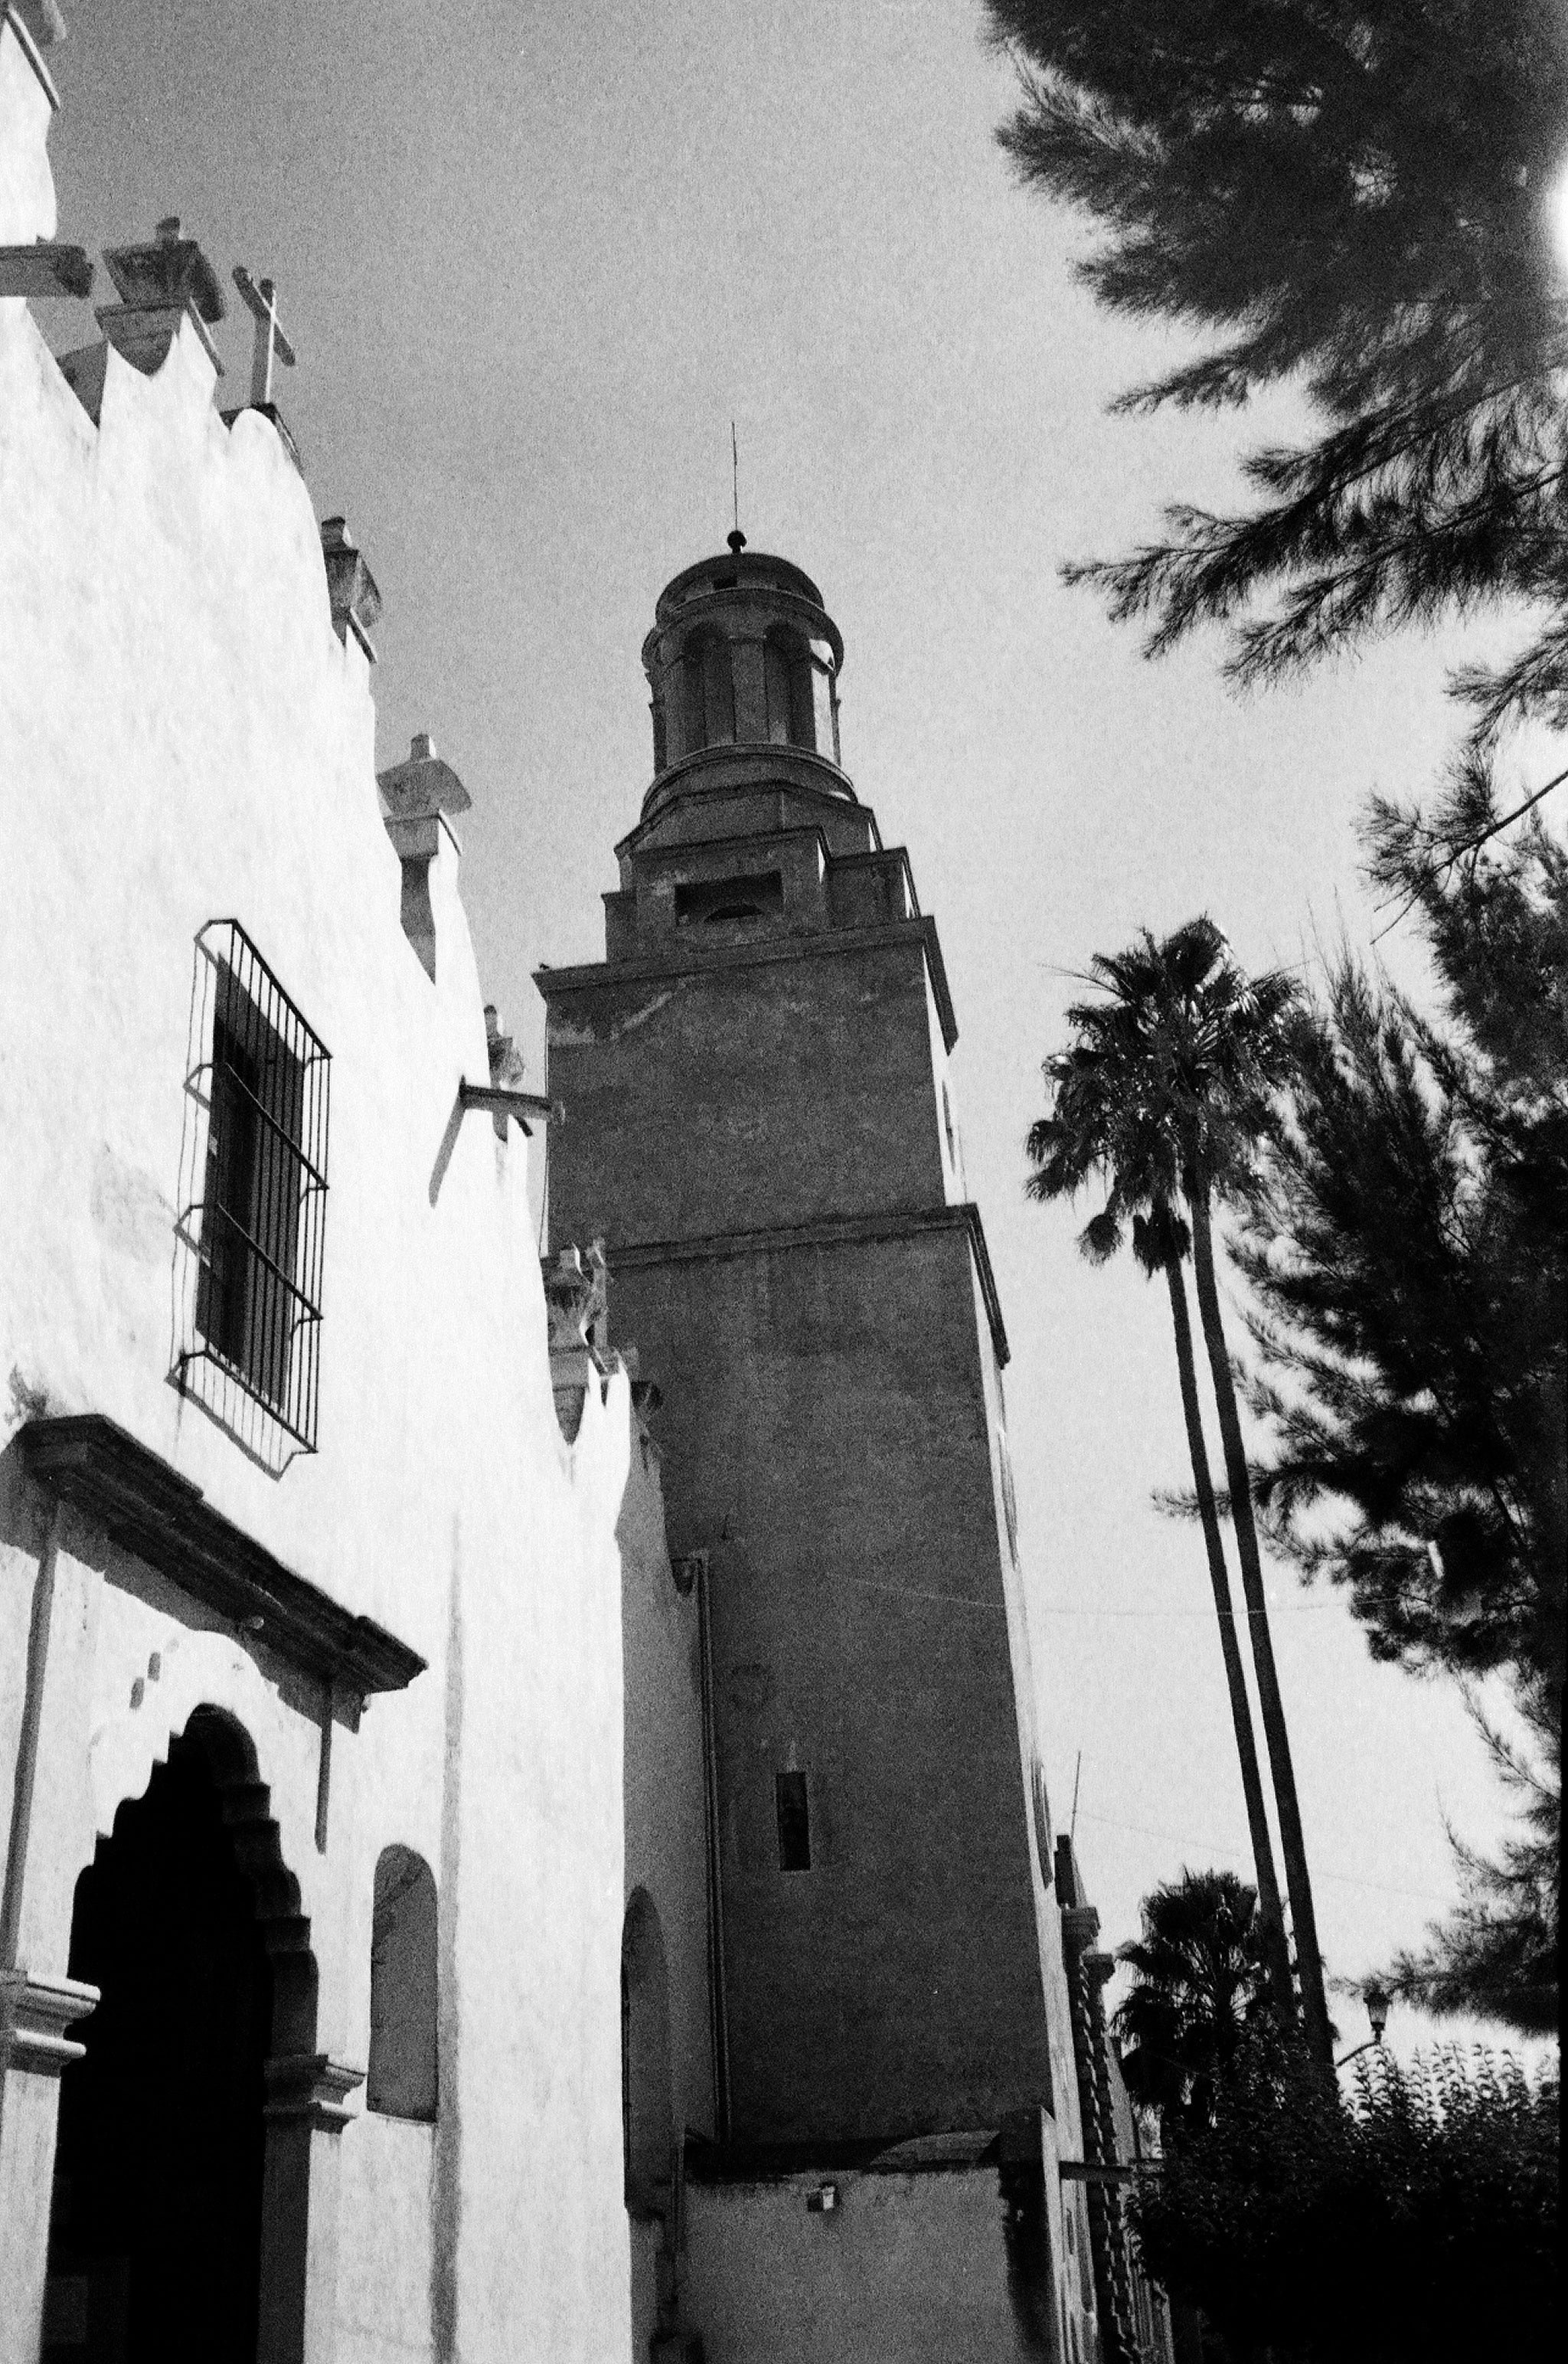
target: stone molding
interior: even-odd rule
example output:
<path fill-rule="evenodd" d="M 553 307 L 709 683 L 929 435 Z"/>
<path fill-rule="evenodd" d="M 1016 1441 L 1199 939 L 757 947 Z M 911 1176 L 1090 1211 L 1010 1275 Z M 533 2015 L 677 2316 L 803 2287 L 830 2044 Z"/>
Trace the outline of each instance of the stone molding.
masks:
<path fill-rule="evenodd" d="M 357 2113 L 346 2106 L 348 2096 L 365 2081 L 366 2071 L 320 2053 L 277 2055 L 265 2063 L 266 2099 L 262 2114 L 271 2121 L 306 2120 L 313 2129 L 337 2135 Z"/>
<path fill-rule="evenodd" d="M 360 1696 L 406 1688 L 427 1665 L 416 1651 L 368 1618 L 357 1616 L 287 1567 L 207 1501 L 201 1489 L 117 1423 L 99 1413 L 29 1421 L 17 1433 L 27 1472 L 47 1493 L 67 1501 L 104 1529 L 110 1539 L 183 1590 L 298 1666 Z"/>
<path fill-rule="evenodd" d="M 828 792 L 836 804 L 860 805 L 850 776 L 831 755 L 794 743 L 765 739 L 737 739 L 717 742 L 683 753 L 657 773 L 643 797 L 637 836 L 662 816 L 670 806 L 690 795 L 703 793 L 702 772 L 733 764 L 739 756 L 762 760 L 793 786 L 792 775 L 803 775 L 801 785 L 817 785 L 812 775 L 820 775 L 828 785 Z M 733 787 L 742 783 L 728 777 L 722 785 Z"/>
<path fill-rule="evenodd" d="M 13 2068 L 58 2077 L 72 2063 L 84 2057 L 85 2046 L 64 2031 L 97 2008 L 101 1991 L 94 1986 L 70 1979 L 33 1973 L 19 1968 L 0 1970 L 0 2076 Z"/>
<path fill-rule="evenodd" d="M 659 979 L 782 962 L 793 962 L 897 945 L 915 940 L 922 941 L 946 1049 L 951 1054 L 959 1036 L 933 918 L 922 914 L 865 928 L 833 929 L 682 954 L 678 958 L 639 957 L 629 961 L 587 964 L 560 968 L 541 967 L 534 972 L 534 982 L 548 1003 L 554 995 L 607 985 Z"/>
<path fill-rule="evenodd" d="M 95 274 L 93 264 L 82 246 L 39 240 L 32 243 L 0 245 L 0 297 L 85 297 L 91 293 Z"/>
<path fill-rule="evenodd" d="M 771 759 L 793 757 L 834 775 L 827 787 L 811 776 L 797 776 L 792 768 L 777 762 L 767 778 L 757 778 L 752 764 L 730 764 L 718 780 L 705 784 L 684 783 L 681 800 L 685 807 L 699 806 L 777 789 L 795 797 L 815 798 L 835 812 L 851 809 L 869 826 L 876 852 L 884 850 L 874 811 L 858 798 L 849 779 L 830 760 L 772 741 L 766 749 Z M 617 842 L 613 850 L 619 863 L 635 853 L 658 828 L 662 814 L 640 820 Z M 679 764 L 695 766 L 701 760 L 737 755 L 755 758 L 761 747 L 741 742 L 739 748 L 720 745 L 678 759 Z M 675 765 L 656 776 L 656 784 L 664 780 Z M 839 855 L 834 860 L 855 858 Z"/>
<path fill-rule="evenodd" d="M 654 1242 L 609 1244 L 606 1253 L 611 1275 L 665 1264 L 759 1254 L 805 1247 L 848 1245 L 880 1240 L 898 1240 L 955 1231 L 966 1232 L 973 1256 L 997 1362 L 1004 1368 L 1011 1357 L 978 1205 L 969 1200 L 948 1205 L 824 1218 L 804 1224 Z"/>

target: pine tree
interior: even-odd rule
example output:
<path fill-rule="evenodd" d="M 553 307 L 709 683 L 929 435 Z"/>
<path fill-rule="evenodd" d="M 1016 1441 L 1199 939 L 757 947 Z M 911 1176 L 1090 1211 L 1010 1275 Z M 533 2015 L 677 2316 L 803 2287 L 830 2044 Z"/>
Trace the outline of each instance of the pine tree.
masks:
<path fill-rule="evenodd" d="M 1509 842 L 1488 836 L 1489 794 L 1470 774 L 1429 826 L 1384 806 L 1372 820 L 1373 865 L 1385 886 L 1421 913 L 1445 1014 L 1435 1025 L 1347 955 L 1331 971 L 1326 1008 L 1300 1039 L 1289 1123 L 1272 1143 L 1236 1254 L 1254 1302 L 1251 1404 L 1273 1433 L 1255 1491 L 1276 1540 L 1304 1572 L 1344 1585 L 1375 1656 L 1468 1679 L 1499 1669 L 1511 1681 L 1530 1737 L 1523 1756 L 1492 1734 L 1494 1756 L 1526 1807 L 1522 1831 L 1496 1863 L 1462 1857 L 1468 1899 L 1450 1932 L 1401 1967 L 1405 1987 L 1448 2009 L 1463 2003 L 1538 2028 L 1554 2013 L 1558 1879 L 1555 1839 L 1568 1576 L 1568 853 L 1535 824 Z M 1487 840 L 1459 861 L 1432 849 Z"/>
<path fill-rule="evenodd" d="M 1568 307 L 1551 232 L 1568 139 L 1568 13 L 1558 0 L 986 0 L 992 38 L 1018 64 L 1025 97 L 998 137 L 1024 182 L 1085 212 L 1106 235 L 1079 273 L 1110 310 L 1195 332 L 1211 349 L 1122 397 L 1122 409 L 1237 406 L 1273 384 L 1301 388 L 1322 423 L 1315 440 L 1254 451 L 1244 464 L 1258 504 L 1234 516 L 1178 505 L 1165 511 L 1165 537 L 1123 558 L 1067 570 L 1103 587 L 1118 618 L 1151 617 L 1150 651 L 1162 651 L 1205 619 L 1230 626 L 1229 672 L 1243 682 L 1272 678 L 1381 629 L 1510 598 L 1532 603 L 1535 636 L 1500 673 L 1473 667 L 1455 683 L 1475 708 L 1480 742 L 1527 713 L 1568 726 Z"/>

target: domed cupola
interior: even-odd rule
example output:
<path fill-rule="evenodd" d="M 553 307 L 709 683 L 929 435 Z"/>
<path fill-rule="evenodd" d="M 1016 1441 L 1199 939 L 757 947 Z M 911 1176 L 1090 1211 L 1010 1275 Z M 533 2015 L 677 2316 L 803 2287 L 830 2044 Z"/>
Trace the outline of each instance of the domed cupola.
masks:
<path fill-rule="evenodd" d="M 852 799 L 852 790 L 840 767 L 837 683 L 843 654 L 840 634 L 824 608 L 817 586 L 802 570 L 782 558 L 746 550 L 743 533 L 730 534 L 728 552 L 684 569 L 662 591 L 641 656 L 652 696 L 655 776 L 642 805 L 645 820 L 686 786 L 706 786 L 720 774 L 754 770 L 759 754 L 774 769 Z"/>

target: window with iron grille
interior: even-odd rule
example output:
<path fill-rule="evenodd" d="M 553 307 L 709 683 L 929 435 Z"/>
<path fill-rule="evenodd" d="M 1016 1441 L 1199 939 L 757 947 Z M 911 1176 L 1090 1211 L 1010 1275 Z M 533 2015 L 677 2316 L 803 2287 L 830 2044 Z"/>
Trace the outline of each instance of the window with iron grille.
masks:
<path fill-rule="evenodd" d="M 196 1263 L 187 1341 L 180 1361 L 180 1384 L 203 1400 L 267 1459 L 271 1422 L 297 1448 L 315 1450 L 316 1439 L 328 1106 L 329 1055 L 239 923 L 226 920 L 203 930 L 204 997 L 211 1014 L 198 1077 L 206 1084 L 206 1128 L 199 1195 L 181 1228 Z"/>

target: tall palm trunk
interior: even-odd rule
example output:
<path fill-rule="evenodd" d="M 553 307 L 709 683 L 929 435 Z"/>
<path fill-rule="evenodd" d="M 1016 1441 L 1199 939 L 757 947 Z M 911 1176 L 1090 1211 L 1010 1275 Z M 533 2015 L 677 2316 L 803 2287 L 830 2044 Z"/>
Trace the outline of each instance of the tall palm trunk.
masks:
<path fill-rule="evenodd" d="M 1172 1249 L 1163 1259 L 1176 1344 L 1182 1400 L 1195 1490 L 1204 1533 L 1255 1865 L 1265 1959 L 1276 2007 L 1285 2026 L 1295 2022 L 1296 2007 L 1281 1902 L 1251 1712 L 1201 1415 L 1189 1311 L 1180 1256 Z"/>
<path fill-rule="evenodd" d="M 1190 1194 L 1195 1286 L 1216 1398 L 1262 1713 L 1274 1786 L 1292 1915 L 1306 2031 L 1311 2049 L 1322 2061 L 1331 2063 L 1332 2048 L 1306 1850 L 1283 1704 L 1273 1651 L 1251 1495 L 1250 1478 L 1215 1277 L 1210 1209 L 1207 1178 L 1199 1166 L 1192 1176 Z"/>

